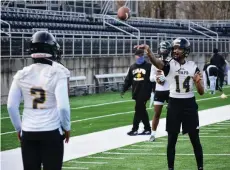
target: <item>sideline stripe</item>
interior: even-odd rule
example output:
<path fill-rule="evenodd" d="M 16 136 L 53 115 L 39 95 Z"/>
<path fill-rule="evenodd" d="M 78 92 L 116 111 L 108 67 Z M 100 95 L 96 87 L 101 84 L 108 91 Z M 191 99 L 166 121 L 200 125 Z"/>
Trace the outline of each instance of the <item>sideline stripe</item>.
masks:
<path fill-rule="evenodd" d="M 168 154 L 164 153 L 155 153 L 157 154 L 151 153 L 140 153 L 142 152 L 138 153 L 134 153 L 130 152 L 131 153 L 127 153 L 121 152 L 123 153 L 119 152 L 103 152 L 103 154 L 118 155 L 148 155 L 161 156 L 165 156 Z M 226 153 L 228 154 L 202 154 L 205 156 L 230 156 L 230 153 Z M 176 156 L 194 156 L 194 154 L 180 154 L 176 153 Z"/>
<path fill-rule="evenodd" d="M 107 105 L 121 103 L 130 102 L 135 100 L 122 100 L 124 101 L 120 101 L 112 102 L 104 103 L 92 105 L 83 106 L 74 108 L 70 108 L 73 110 L 83 109 L 86 108 L 95 107 Z M 7 119 L 9 119 L 9 117 L 1 117 L 0 119 L 2 120 Z M 230 86 L 226 86 L 228 87 L 223 87 L 226 88 L 230 88 Z M 220 97 L 221 96 L 216 96 L 216 98 Z M 228 96 L 230 95 L 225 95 Z"/>
<path fill-rule="evenodd" d="M 62 167 L 62 169 L 73 169 L 76 170 L 74 169 L 84 170 L 88 170 L 90 168 L 78 167 L 64 167 L 66 166 Z"/>
<path fill-rule="evenodd" d="M 118 157 L 87 157 L 85 158 L 96 159 L 102 159 L 115 160 L 122 160 L 126 158 Z"/>
<path fill-rule="evenodd" d="M 130 111 L 128 112 L 123 112 L 117 113 L 106 115 L 94 117 L 83 119 L 72 121 L 70 122 L 73 123 L 84 121 L 96 119 L 107 117 L 109 117 L 119 115 L 133 113 L 136 111 Z M 196 100 L 197 102 L 201 101 L 210 100 L 218 98 L 220 98 L 220 96 L 218 96 L 214 97 L 207 98 Z M 17 131 L 12 131 L 8 132 L 5 132 L 0 134 L 0 135 L 4 135 L 9 134 L 16 132 Z M 146 110 L 149 110 L 154 108 L 146 108 Z M 221 126 L 225 126 L 227 125 L 223 125 Z M 230 96 L 230 95 L 226 95 L 229 96 Z M 220 126 L 222 125 L 217 125 Z"/>
<path fill-rule="evenodd" d="M 80 161 L 70 160 L 72 161 L 68 161 L 70 162 L 78 164 L 106 164 L 109 162 L 92 162 Z"/>

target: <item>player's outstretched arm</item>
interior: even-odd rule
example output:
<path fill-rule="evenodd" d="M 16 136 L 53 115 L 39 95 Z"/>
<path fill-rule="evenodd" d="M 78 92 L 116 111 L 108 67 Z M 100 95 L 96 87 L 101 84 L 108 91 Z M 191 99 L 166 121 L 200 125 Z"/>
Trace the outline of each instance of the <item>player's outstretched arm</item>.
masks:
<path fill-rule="evenodd" d="M 164 62 L 163 61 L 156 58 L 152 52 L 149 46 L 145 44 L 141 44 L 143 45 L 137 45 L 133 48 L 141 49 L 140 48 L 144 49 L 152 64 L 159 69 L 162 70 L 164 66 Z"/>
<path fill-rule="evenodd" d="M 204 83 L 202 78 L 202 74 L 200 72 L 196 72 L 193 78 L 194 82 L 195 85 L 199 94 L 202 95 L 204 94 L 204 85 L 203 87 Z"/>

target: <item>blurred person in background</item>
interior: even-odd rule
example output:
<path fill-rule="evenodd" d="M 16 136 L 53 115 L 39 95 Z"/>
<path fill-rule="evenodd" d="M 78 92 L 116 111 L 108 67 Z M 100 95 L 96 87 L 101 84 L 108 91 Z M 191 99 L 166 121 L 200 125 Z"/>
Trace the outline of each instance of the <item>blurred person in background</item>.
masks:
<path fill-rule="evenodd" d="M 211 66 L 212 65 L 215 65 L 218 69 L 218 80 L 216 84 L 216 90 L 218 90 L 222 91 L 223 84 L 224 80 L 224 71 L 226 63 L 224 57 L 220 55 L 218 49 L 214 48 L 213 51 L 214 54 L 210 61 Z"/>
<path fill-rule="evenodd" d="M 139 125 L 141 121 L 143 122 L 144 126 L 144 131 L 141 133 L 139 135 L 149 135 L 151 134 L 151 130 L 148 113 L 146 109 L 146 104 L 147 102 L 150 98 L 152 90 L 152 83 L 149 78 L 150 78 L 151 64 L 145 61 L 144 56 L 144 50 L 142 49 L 137 49 L 135 52 L 135 63 L 130 66 L 123 87 L 121 94 L 122 97 L 129 88 L 131 85 L 132 87 L 132 99 L 134 99 L 136 103 L 135 106 L 135 112 L 133 120 L 133 125 L 132 130 L 127 133 L 128 135 L 133 136 L 138 135 Z"/>

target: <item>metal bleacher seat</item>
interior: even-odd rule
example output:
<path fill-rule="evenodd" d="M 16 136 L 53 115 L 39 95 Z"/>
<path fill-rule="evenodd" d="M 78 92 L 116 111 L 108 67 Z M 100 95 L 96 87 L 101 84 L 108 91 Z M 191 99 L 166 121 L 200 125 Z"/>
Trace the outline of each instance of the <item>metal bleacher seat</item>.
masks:
<path fill-rule="evenodd" d="M 70 77 L 69 81 L 70 85 L 70 93 L 76 95 L 85 95 L 90 93 L 90 90 L 91 90 L 91 94 L 93 89 L 91 89 L 90 88 L 90 87 L 94 87 L 96 85 L 87 83 L 86 78 L 86 76 L 77 76 L 75 77 Z"/>
<path fill-rule="evenodd" d="M 104 91 L 116 91 L 120 89 L 120 87 L 124 82 L 125 78 L 127 74 L 128 73 L 113 73 L 109 74 L 101 74 L 95 75 L 96 83 L 96 85 L 99 89 L 99 91 L 103 90 Z"/>

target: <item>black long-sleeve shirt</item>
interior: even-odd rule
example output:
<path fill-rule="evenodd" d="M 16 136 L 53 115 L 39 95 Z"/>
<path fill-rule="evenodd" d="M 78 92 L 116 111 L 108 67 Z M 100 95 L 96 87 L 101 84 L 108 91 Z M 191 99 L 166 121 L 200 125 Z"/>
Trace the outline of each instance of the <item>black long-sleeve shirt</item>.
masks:
<path fill-rule="evenodd" d="M 150 79 L 149 80 L 151 69 L 151 64 L 145 61 L 144 63 L 139 65 L 137 64 L 136 63 L 130 66 L 128 73 L 126 77 L 125 82 L 123 88 L 123 92 L 127 91 L 130 86 L 132 86 L 132 98 L 136 100 L 136 99 L 141 100 L 147 100 L 150 98 L 152 89 L 152 85 Z"/>
<path fill-rule="evenodd" d="M 226 63 L 225 62 L 224 57 L 218 54 L 214 54 L 210 61 L 211 66 L 212 65 L 215 65 L 219 70 L 224 71 L 224 67 Z"/>

